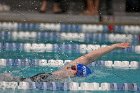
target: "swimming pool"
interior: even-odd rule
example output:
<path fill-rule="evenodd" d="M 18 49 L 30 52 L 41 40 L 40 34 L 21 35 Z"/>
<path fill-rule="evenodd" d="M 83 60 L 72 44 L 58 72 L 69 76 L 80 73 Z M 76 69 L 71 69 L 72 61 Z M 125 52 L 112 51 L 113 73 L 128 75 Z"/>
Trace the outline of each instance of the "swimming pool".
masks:
<path fill-rule="evenodd" d="M 110 90 L 116 93 L 120 93 L 128 90 L 133 91 L 140 91 L 140 71 L 140 65 L 139 61 L 140 53 L 140 35 L 139 37 L 140 30 L 140 26 L 128 25 L 116 25 L 111 27 L 107 25 L 97 24 L 99 25 L 93 24 L 69 24 L 47 23 L 24 23 L 0 22 L 0 64 L 1 66 L 0 73 L 10 72 L 16 76 L 26 77 L 42 72 L 51 72 L 62 67 L 65 63 L 70 61 L 84 54 L 101 47 L 104 47 L 110 44 L 120 42 L 131 42 L 132 46 L 130 48 L 122 50 L 117 50 L 110 53 L 102 57 L 98 60 L 90 65 L 94 73 L 86 78 L 78 78 L 66 79 L 67 82 L 60 83 L 54 82 L 50 84 L 46 83 L 34 83 L 30 84 L 26 83 L 12 83 L 0 82 L 0 87 L 3 93 L 10 91 L 17 92 L 32 93 L 30 92 L 36 93 L 41 92 L 46 93 L 58 90 L 62 93 L 70 92 L 74 92 L 78 93 L 82 91 L 86 92 L 97 91 L 103 93 L 107 90 Z M 71 91 L 75 89 L 77 91 Z"/>

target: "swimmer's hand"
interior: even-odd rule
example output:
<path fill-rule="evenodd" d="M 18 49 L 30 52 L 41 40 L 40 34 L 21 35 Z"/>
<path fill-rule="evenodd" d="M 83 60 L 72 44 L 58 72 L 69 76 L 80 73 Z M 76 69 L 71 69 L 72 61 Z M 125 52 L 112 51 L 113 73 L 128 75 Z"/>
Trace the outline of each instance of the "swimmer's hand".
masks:
<path fill-rule="evenodd" d="M 130 43 L 118 43 L 113 45 L 115 46 L 115 47 L 119 49 L 122 48 L 129 48 L 130 47 Z"/>

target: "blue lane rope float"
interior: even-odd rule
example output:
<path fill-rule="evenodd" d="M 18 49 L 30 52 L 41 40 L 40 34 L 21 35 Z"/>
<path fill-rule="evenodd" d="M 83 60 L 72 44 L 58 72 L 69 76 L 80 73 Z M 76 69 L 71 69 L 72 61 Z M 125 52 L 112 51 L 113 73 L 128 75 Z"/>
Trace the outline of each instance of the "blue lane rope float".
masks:
<path fill-rule="evenodd" d="M 38 32 L 22 31 L 0 31 L 0 36 L 1 34 L 0 40 L 11 41 L 19 40 L 24 41 L 22 40 L 27 41 L 34 41 L 47 42 L 51 41 L 55 42 L 62 41 L 70 41 L 81 42 L 92 43 L 97 42 L 101 43 L 106 42 L 106 43 L 123 42 L 130 42 L 135 45 L 139 43 L 139 35 L 125 34 L 115 34 L 111 33 L 113 34 L 101 33 L 77 33 L 67 32 L 69 33 L 63 32 L 64 33 L 58 32 Z"/>
<path fill-rule="evenodd" d="M 69 91 L 73 90 L 77 91 L 82 90 L 89 91 L 87 90 L 94 91 L 140 91 L 140 87 L 139 84 L 135 83 L 109 83 L 105 82 L 101 83 L 93 82 L 90 83 L 84 82 L 79 83 L 75 82 L 69 82 L 71 83 L 65 82 L 64 83 L 58 82 L 9 82 L 1 81 L 0 84 L 0 88 L 3 89 L 23 89 L 25 90 L 30 89 L 34 89 L 49 90 L 62 90 L 66 91 L 71 90 Z"/>
<path fill-rule="evenodd" d="M 101 45 L 95 44 L 97 45 L 89 44 L 55 44 L 45 43 L 47 44 L 41 43 L 0 43 L 0 50 L 3 51 L 17 51 L 32 52 L 63 52 L 68 53 L 66 52 L 75 53 L 87 53 L 93 50 L 95 50 L 101 47 L 104 47 L 108 45 Z M 140 45 L 133 46 L 133 44 L 131 47 L 120 51 L 118 50 L 111 52 L 114 53 L 128 53 L 128 52 L 140 54 Z"/>
<path fill-rule="evenodd" d="M 15 23 L 11 22 L 0 22 L 0 28 L 3 30 L 11 30 L 18 31 L 16 30 L 31 31 L 56 31 L 71 32 L 108 32 L 110 31 L 109 26 L 111 25 L 104 25 L 88 24 L 68 24 L 52 23 L 21 23 L 13 22 Z M 129 34 L 127 33 L 136 34 L 140 33 L 140 26 L 138 25 L 116 25 L 111 27 L 114 29 L 114 33 L 124 33 Z"/>
<path fill-rule="evenodd" d="M 45 66 L 58 67 L 62 66 L 68 62 L 70 62 L 73 60 L 57 60 L 49 59 L 51 60 L 41 59 L 0 59 L 0 66 L 10 66 L 14 67 L 25 66 Z M 130 69 L 139 69 L 140 67 L 140 62 L 136 61 L 104 61 L 100 60 L 102 61 L 96 61 L 91 63 L 90 66 L 102 66 L 110 68 L 116 68 L 125 69 L 123 68 Z"/>

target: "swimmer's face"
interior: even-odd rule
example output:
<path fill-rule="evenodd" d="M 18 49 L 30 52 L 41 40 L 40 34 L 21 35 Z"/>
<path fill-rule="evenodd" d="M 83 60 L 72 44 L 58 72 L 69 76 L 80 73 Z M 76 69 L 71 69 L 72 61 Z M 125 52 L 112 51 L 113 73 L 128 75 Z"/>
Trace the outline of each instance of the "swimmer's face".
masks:
<path fill-rule="evenodd" d="M 73 66 L 68 66 L 67 69 L 76 70 L 77 70 L 75 65 L 71 65 Z"/>
<path fill-rule="evenodd" d="M 75 73 L 76 74 L 77 73 L 77 69 L 75 65 L 70 65 L 72 66 L 68 66 L 66 69 L 71 71 Z"/>

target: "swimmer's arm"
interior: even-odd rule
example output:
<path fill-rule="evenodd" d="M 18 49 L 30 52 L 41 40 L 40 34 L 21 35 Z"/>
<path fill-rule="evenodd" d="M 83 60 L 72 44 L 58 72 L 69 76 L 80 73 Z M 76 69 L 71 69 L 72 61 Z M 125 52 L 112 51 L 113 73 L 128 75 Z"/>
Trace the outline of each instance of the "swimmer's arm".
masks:
<path fill-rule="evenodd" d="M 57 79 L 57 80 L 61 80 L 69 77 L 74 77 L 76 72 L 75 71 L 71 71 L 67 69 L 63 68 L 61 69 L 53 72 L 51 73 L 55 76 L 53 77 Z"/>
<path fill-rule="evenodd" d="M 86 65 L 90 63 L 103 55 L 112 51 L 112 50 L 124 48 L 128 48 L 129 47 L 129 43 L 116 43 L 118 44 L 114 44 L 106 47 L 100 48 L 91 52 L 76 59 L 70 63 L 68 64 L 77 64 L 78 63 Z"/>

